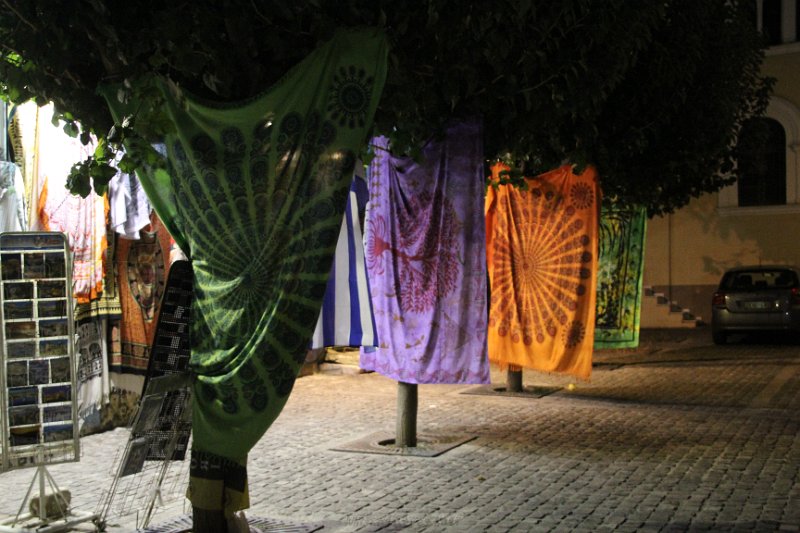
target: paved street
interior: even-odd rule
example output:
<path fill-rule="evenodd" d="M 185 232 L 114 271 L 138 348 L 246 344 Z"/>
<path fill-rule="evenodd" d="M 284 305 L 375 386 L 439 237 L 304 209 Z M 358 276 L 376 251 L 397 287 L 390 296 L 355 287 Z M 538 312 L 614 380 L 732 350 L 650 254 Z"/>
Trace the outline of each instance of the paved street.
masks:
<path fill-rule="evenodd" d="M 800 531 L 800 344 L 767 343 L 762 338 L 715 348 L 710 343 L 710 331 L 702 330 L 685 333 L 644 332 L 640 349 L 597 353 L 591 383 L 525 372 L 525 386 L 562 387 L 551 395 L 516 397 L 474 394 L 475 386 L 429 385 L 419 386 L 418 433 L 433 442 L 451 436 L 475 437 L 435 458 L 332 450 L 382 430 L 392 435 L 395 423 L 397 384 L 377 374 L 359 374 L 346 364 L 324 365 L 325 372 L 300 378 L 284 412 L 253 451 L 249 463 L 251 506 L 247 516 L 269 518 L 289 524 L 324 524 L 323 532 L 622 531 Z M 75 509 L 93 510 L 111 485 L 113 461 L 127 440 L 126 428 L 82 438 L 82 462 L 53 466 L 50 471 L 58 483 L 72 492 Z M 3 491 L 0 513 L 14 514 L 34 473 L 24 469 L 0 475 Z M 151 527 L 188 511 L 181 498 L 172 500 L 153 517 Z M 135 531 L 136 515 L 109 516 L 108 531 Z M 495 370 L 493 380 L 498 387 L 505 382 L 504 374 Z M 182 465 L 170 471 L 183 480 L 186 470 Z"/>

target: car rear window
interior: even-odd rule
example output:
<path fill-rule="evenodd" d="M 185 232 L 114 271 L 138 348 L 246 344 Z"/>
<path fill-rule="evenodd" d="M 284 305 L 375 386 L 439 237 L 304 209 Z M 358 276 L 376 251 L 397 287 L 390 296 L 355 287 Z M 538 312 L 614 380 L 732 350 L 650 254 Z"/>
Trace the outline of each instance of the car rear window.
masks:
<path fill-rule="evenodd" d="M 732 290 L 756 290 L 778 288 L 792 288 L 798 286 L 798 278 L 795 272 L 788 270 L 777 269 L 775 270 L 759 270 L 728 272 L 723 278 L 720 288 Z"/>

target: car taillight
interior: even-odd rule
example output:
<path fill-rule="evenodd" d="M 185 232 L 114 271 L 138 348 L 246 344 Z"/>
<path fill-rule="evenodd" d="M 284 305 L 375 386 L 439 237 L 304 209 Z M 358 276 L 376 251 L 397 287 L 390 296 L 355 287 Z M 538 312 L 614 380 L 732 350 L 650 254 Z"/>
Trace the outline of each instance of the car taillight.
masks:
<path fill-rule="evenodd" d="M 725 293 L 721 291 L 713 293 L 712 302 L 712 306 L 719 308 L 725 308 Z"/>
<path fill-rule="evenodd" d="M 790 304 L 794 306 L 800 305 L 800 290 L 796 287 L 795 287 L 791 289 L 790 302 Z"/>

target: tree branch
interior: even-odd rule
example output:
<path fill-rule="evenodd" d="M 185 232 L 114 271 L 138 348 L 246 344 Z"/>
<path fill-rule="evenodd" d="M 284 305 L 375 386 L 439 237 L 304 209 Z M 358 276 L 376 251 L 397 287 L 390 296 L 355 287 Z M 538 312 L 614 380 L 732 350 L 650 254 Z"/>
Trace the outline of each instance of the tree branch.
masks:
<path fill-rule="evenodd" d="M 259 10 L 254 0 L 251 0 L 251 6 L 253 10 L 259 18 L 270 24 L 273 22 Z"/>
<path fill-rule="evenodd" d="M 5 4 L 17 17 L 17 18 L 30 27 L 33 31 L 38 32 L 38 28 L 33 24 L 25 17 L 7 0 L 3 0 L 3 4 Z"/>
<path fill-rule="evenodd" d="M 87 32 L 87 36 L 94 46 L 100 60 L 109 76 L 114 77 L 118 75 L 121 69 L 118 63 L 116 63 L 108 57 L 104 44 L 99 40 L 96 37 L 92 32 Z"/>
<path fill-rule="evenodd" d="M 18 56 L 20 62 L 24 61 L 24 59 L 22 55 L 19 51 L 9 46 L 5 43 L 0 44 L 0 45 L 4 48 L 17 56 Z M 9 59 L 7 58 L 3 58 L 7 60 Z"/>

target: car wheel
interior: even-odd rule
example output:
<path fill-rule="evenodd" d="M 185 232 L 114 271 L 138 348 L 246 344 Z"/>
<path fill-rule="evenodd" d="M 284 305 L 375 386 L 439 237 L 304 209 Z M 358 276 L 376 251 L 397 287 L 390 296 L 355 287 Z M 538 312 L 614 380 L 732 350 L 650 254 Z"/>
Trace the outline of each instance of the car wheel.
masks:
<path fill-rule="evenodd" d="M 722 345 L 726 344 L 727 338 L 727 334 L 723 331 L 712 331 L 712 337 L 714 344 L 718 345 Z"/>

